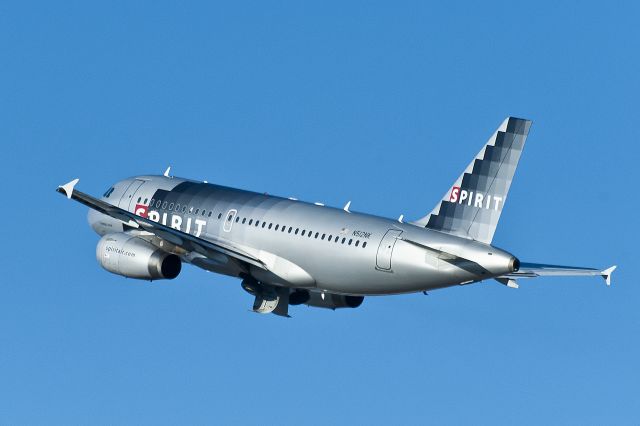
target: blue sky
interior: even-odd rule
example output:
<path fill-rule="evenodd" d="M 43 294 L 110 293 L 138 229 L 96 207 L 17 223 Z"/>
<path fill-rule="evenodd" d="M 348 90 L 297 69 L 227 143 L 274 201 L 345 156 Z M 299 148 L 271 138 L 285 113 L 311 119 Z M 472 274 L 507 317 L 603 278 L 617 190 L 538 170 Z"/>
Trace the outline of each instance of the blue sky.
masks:
<path fill-rule="evenodd" d="M 4 153 L 0 171 L 4 187 L 0 296 L 0 423 L 5 424 L 515 424 L 637 424 L 639 420 L 640 290 L 636 276 L 639 202 L 634 184 L 638 161 L 639 9 L 636 3 L 492 2 L 234 2 L 121 2 L 5 2 L 0 5 L 0 139 Z M 134 174 L 160 173 L 170 164 L 177 175 L 338 206 L 352 199 L 352 210 L 415 220 L 429 211 L 507 115 L 531 118 L 534 122 L 494 243 L 527 261 L 602 267 L 619 264 L 610 289 L 598 278 L 548 278 L 523 282 L 517 291 L 492 282 L 416 295 L 368 298 L 359 309 L 335 312 L 298 307 L 290 320 L 248 313 L 252 301 L 236 280 L 187 267 L 177 280 L 150 284 L 111 275 L 95 264 L 96 236 L 86 224 L 86 209 L 54 193 L 55 186 L 80 176 L 79 189 L 100 195 L 112 182 Z"/>

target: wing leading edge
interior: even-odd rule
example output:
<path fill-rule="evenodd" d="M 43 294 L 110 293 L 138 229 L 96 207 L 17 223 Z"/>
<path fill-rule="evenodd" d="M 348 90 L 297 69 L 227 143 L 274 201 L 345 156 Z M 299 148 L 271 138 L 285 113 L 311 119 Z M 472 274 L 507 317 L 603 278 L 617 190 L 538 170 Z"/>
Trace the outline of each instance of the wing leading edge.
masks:
<path fill-rule="evenodd" d="M 512 280 L 520 278 L 534 278 L 540 276 L 602 276 L 608 287 L 611 283 L 611 275 L 617 267 L 615 265 L 603 270 L 591 268 L 577 267 L 554 265 L 530 263 L 521 263 L 518 271 L 512 273 L 499 278 L 508 280 Z"/>
<path fill-rule="evenodd" d="M 150 220 L 105 202 L 75 189 L 79 179 L 76 179 L 66 184 L 58 187 L 57 191 L 67 197 L 87 206 L 92 209 L 121 221 L 128 225 L 151 233 L 189 252 L 194 251 L 206 255 L 208 251 L 223 254 L 240 261 L 267 270 L 266 265 L 259 259 L 239 249 L 221 241 L 209 241 Z"/>

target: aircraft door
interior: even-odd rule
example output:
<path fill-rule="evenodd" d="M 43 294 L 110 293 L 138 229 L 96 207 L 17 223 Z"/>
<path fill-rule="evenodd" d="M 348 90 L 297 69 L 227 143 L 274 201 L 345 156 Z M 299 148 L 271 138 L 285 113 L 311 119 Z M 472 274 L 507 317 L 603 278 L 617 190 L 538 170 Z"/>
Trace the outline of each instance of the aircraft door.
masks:
<path fill-rule="evenodd" d="M 124 193 L 119 202 L 118 207 L 119 207 L 128 211 L 132 211 L 132 208 L 135 206 L 134 197 L 139 188 L 141 187 L 144 182 L 143 180 L 135 179 L 129 186 Z"/>
<path fill-rule="evenodd" d="M 232 228 L 234 221 L 235 218 L 237 214 L 237 210 L 236 209 L 232 209 L 227 212 L 227 213 L 224 224 L 223 225 L 223 230 L 226 232 L 230 232 Z"/>
<path fill-rule="evenodd" d="M 379 246 L 376 259 L 376 264 L 378 269 L 385 270 L 391 270 L 391 262 L 393 250 L 396 243 L 397 239 L 402 233 L 403 231 L 395 229 L 391 229 L 386 232 Z"/>

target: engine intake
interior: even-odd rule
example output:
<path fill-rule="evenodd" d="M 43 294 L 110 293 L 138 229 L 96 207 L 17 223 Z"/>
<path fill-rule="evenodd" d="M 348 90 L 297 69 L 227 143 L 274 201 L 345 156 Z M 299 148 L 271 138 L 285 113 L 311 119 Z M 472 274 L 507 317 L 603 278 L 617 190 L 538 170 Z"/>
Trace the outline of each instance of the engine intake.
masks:
<path fill-rule="evenodd" d="M 112 233 L 102 237 L 97 246 L 96 255 L 99 264 L 108 271 L 120 275 L 131 278 L 147 280 L 166 279 L 172 279 L 177 277 L 181 270 L 181 260 L 177 255 L 165 252 L 145 240 L 138 237 L 123 233 Z"/>

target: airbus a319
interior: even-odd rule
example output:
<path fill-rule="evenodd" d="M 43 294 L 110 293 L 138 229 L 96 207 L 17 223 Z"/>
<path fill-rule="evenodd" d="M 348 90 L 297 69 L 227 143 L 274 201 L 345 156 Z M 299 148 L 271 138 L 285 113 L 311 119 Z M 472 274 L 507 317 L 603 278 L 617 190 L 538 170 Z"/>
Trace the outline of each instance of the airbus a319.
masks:
<path fill-rule="evenodd" d="M 302 304 L 326 308 L 355 308 L 361 305 L 365 296 L 422 292 L 492 279 L 508 287 L 518 288 L 517 279 L 551 275 L 602 276 L 608 286 L 614 267 L 601 269 L 525 263 L 509 252 L 491 245 L 532 121 L 510 117 L 504 121 L 430 213 L 412 222 L 350 211 L 350 204 L 337 208 L 170 176 L 169 170 L 160 176 L 138 176 L 116 182 L 99 199 L 76 190 L 77 179 L 59 187 L 58 192 L 89 207 L 89 224 L 101 236 L 96 252 L 98 263 L 109 272 L 142 280 L 175 279 L 185 263 L 210 271 L 240 278 L 242 288 L 254 296 L 253 311 L 289 316 L 289 306 Z"/>

